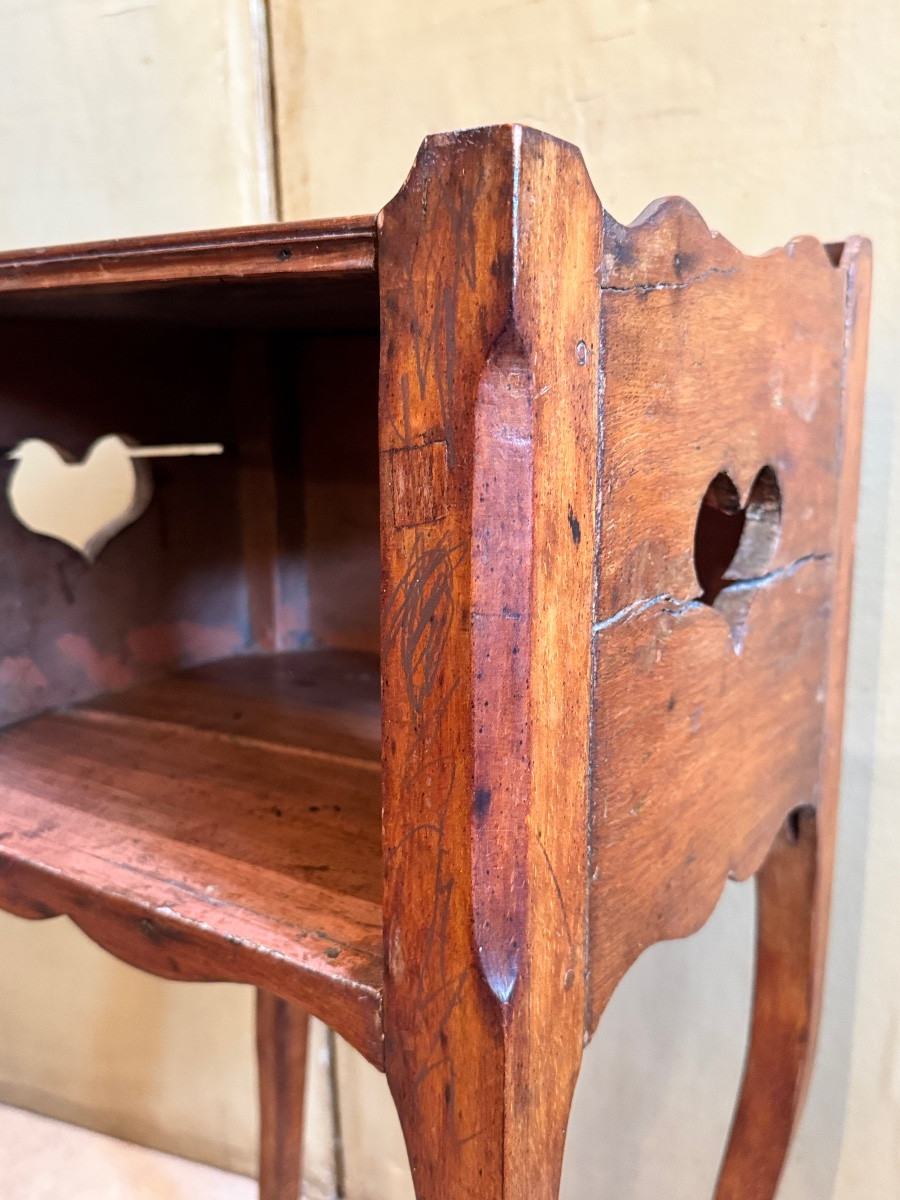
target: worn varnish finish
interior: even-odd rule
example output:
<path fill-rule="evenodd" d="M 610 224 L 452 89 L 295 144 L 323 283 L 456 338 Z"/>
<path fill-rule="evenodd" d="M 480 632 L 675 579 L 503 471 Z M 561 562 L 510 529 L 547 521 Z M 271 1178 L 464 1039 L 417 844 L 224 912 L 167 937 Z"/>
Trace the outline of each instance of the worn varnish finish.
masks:
<path fill-rule="evenodd" d="M 0 318 L 25 316 L 128 319 L 238 325 L 355 325 L 377 327 L 377 280 L 375 266 L 375 217 L 359 217 L 116 240 L 89 246 L 66 246 L 0 255 Z"/>
<path fill-rule="evenodd" d="M 840 777 L 840 765 L 855 520 L 861 449 L 862 413 L 871 281 L 871 251 L 864 239 L 850 238 L 840 250 L 839 262 L 846 275 L 843 363 L 841 388 L 843 425 L 839 445 L 840 478 L 834 544 L 834 585 L 827 667 L 822 757 L 815 807 L 801 807 L 781 832 L 757 876 L 758 898 L 757 964 L 751 1037 L 741 1094 L 715 1200 L 768 1200 L 774 1194 L 805 1096 L 811 1072 L 822 1001 Z"/>
<path fill-rule="evenodd" d="M 708 917 L 728 874 L 743 878 L 755 871 L 789 811 L 819 799 L 841 460 L 841 397 L 845 274 L 835 270 L 820 243 L 805 238 L 762 258 L 746 258 L 708 229 L 689 205 L 679 201 L 653 210 L 628 231 L 607 220 L 601 269 L 605 355 L 603 402 L 604 449 L 595 650 L 591 920 L 593 1018 L 643 945 L 692 932 Z M 773 514 L 778 540 L 757 537 L 713 605 L 702 603 L 693 561 L 694 526 L 710 480 L 727 473 L 744 504 L 761 467 L 772 467 L 781 490 L 781 514 Z M 742 538 L 748 544 L 762 522 L 747 519 Z"/>
<path fill-rule="evenodd" d="M 419 1200 L 458 1196 L 550 1198 L 557 1190 L 569 1106 L 581 1056 L 586 968 L 584 955 L 591 599 L 596 488 L 599 295 L 592 278 L 602 213 L 580 156 L 572 147 L 527 130 L 507 128 L 426 141 L 404 189 L 382 215 L 380 254 L 382 306 L 390 330 L 383 340 L 381 397 L 383 614 L 386 1067 L 401 1114 Z"/>
<path fill-rule="evenodd" d="M 420 1197 L 554 1195 L 577 1052 L 565 1046 L 566 994 L 558 988 L 559 945 L 571 939 L 575 976 L 587 934 L 585 1030 L 590 1033 L 617 983 L 644 946 L 700 927 L 727 879 L 763 871 L 756 1015 L 744 1090 L 720 1186 L 720 1199 L 755 1185 L 759 1197 L 772 1195 L 802 1098 L 819 1004 L 832 845 L 861 397 L 861 368 L 867 246 L 828 249 L 809 238 L 757 259 L 743 257 L 681 200 L 659 203 L 628 229 L 604 218 L 589 187 L 578 190 L 579 167 L 545 169 L 566 154 L 549 139 L 497 130 L 427 142 L 401 196 L 383 213 L 379 262 L 387 334 L 382 349 L 382 544 L 385 566 L 383 641 L 385 747 L 386 961 L 386 1066 L 400 1107 Z M 571 539 L 595 556 L 590 669 L 581 660 L 583 576 L 552 535 L 566 507 Z M 577 427 L 585 397 L 576 373 L 554 378 L 571 343 L 589 381 L 592 425 Z M 534 341 L 530 267 L 543 278 L 541 323 L 561 322 L 547 342 Z M 582 806 L 581 720 L 590 725 L 590 814 Z M 585 862 L 565 853 L 584 833 L 588 847 L 588 910 L 580 897 Z M 573 488 L 566 451 L 588 476 Z M 597 480 L 590 477 L 595 428 L 601 448 Z M 579 687 L 593 696 L 589 715 L 578 710 Z M 773 948 L 778 936 L 794 950 L 787 962 Z M 799 984 L 806 1001 L 785 1012 Z"/>
<path fill-rule="evenodd" d="M 591 1028 L 618 981 L 646 944 L 692 932 L 709 916 L 727 876 L 744 879 L 759 869 L 760 915 L 756 1000 L 745 1084 L 718 1192 L 719 1199 L 773 1195 L 808 1076 L 820 1001 L 833 846 L 849 584 L 861 408 L 858 349 L 845 341 L 859 326 L 856 287 L 847 290 L 865 246 L 850 245 L 839 270 L 818 242 L 804 238 L 761 258 L 745 258 L 709 231 L 689 206 L 675 202 L 651 211 L 629 231 L 607 221 L 603 257 L 603 337 L 606 349 L 603 407 L 604 464 L 596 622 L 591 859 Z M 772 467 L 781 492 L 780 511 L 768 513 L 779 537 L 759 536 L 767 514 L 746 521 L 727 585 L 712 605 L 701 603 L 691 553 L 695 518 L 710 479 L 724 471 L 744 503 L 762 466 Z M 808 992 L 802 1006 L 784 1011 L 798 990 Z"/>
<path fill-rule="evenodd" d="M 627 228 L 604 214 L 577 149 L 530 129 L 499 127 L 427 138 L 404 186 L 379 217 L 145 240 L 0 257 L 0 444 L 40 435 L 76 453 L 117 426 L 128 395 L 128 433 L 147 443 L 221 440 L 227 452 L 213 464 L 156 466 L 154 506 L 88 569 L 0 513 L 0 905 L 32 919 L 65 914 L 122 959 L 171 978 L 240 980 L 258 987 L 262 1200 L 291 1198 L 298 1190 L 307 1012 L 322 1017 L 387 1073 L 406 1136 L 418 1200 L 554 1200 L 580 1052 L 624 972 L 648 944 L 695 931 L 712 911 L 726 878 L 757 875 L 759 902 L 755 1003 L 745 1076 L 715 1200 L 772 1200 L 808 1082 L 821 999 L 837 799 L 870 268 L 864 240 L 824 248 L 808 237 L 756 259 L 743 256 L 682 200 L 659 201 Z"/>
<path fill-rule="evenodd" d="M 302 1008 L 264 991 L 257 991 L 257 1053 L 259 1068 L 260 1110 L 260 1155 L 259 1172 L 260 1194 L 263 1200 L 299 1200 L 301 1193 L 303 1124 L 309 1023 L 309 1016 Z"/>
<path fill-rule="evenodd" d="M 68 915 L 95 940 L 130 963 L 169 978 L 245 981 L 289 997 L 325 1019 L 374 1062 L 380 1062 L 379 1011 L 382 972 L 377 679 L 371 660 L 313 653 L 240 660 L 176 676 L 114 698 L 14 726 L 0 735 L 3 806 L 0 882 L 3 906 L 24 916 Z"/>

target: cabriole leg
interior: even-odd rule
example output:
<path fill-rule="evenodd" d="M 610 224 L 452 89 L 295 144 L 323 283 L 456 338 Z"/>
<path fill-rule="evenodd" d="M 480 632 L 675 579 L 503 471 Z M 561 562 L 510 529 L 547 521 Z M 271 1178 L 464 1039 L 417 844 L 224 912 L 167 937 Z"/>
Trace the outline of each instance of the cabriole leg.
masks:
<path fill-rule="evenodd" d="M 758 900 L 756 980 L 750 1040 L 740 1096 L 714 1200 L 773 1200 L 794 1131 L 802 1109 L 811 1070 L 820 1011 L 830 892 L 831 855 L 822 853 L 832 840 L 823 836 L 815 809 L 807 808 L 791 814 L 757 876 Z"/>
<path fill-rule="evenodd" d="M 467 1049 L 457 1049 L 452 1058 L 442 1057 L 437 1047 L 427 1062 L 423 1057 L 395 1061 L 387 1071 L 403 1126 L 417 1200 L 554 1200 L 558 1198 L 567 1123 L 580 1055 L 563 1035 L 558 1046 L 548 1045 L 544 1054 L 531 1056 L 531 1062 L 520 1061 L 503 1035 L 482 1041 L 482 1031 L 473 1027 Z M 427 1056 L 427 1046 L 422 1043 L 419 1051 Z"/>
<path fill-rule="evenodd" d="M 304 1010 L 263 990 L 257 990 L 257 1027 L 256 1025 L 260 1111 L 260 1157 L 259 1190 L 260 1200 L 299 1200 L 301 1187 L 303 1123 L 309 1017 Z"/>

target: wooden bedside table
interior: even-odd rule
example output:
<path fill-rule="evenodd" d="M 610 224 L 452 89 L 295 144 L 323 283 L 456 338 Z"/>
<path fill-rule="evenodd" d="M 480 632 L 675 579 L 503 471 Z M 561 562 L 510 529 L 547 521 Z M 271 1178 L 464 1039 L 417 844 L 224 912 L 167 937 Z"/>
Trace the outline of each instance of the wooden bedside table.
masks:
<path fill-rule="evenodd" d="M 550 1200 L 557 1195 L 567 1117 L 582 1051 L 618 981 L 647 944 L 694 932 L 712 911 L 727 876 L 759 879 L 757 988 L 746 1075 L 716 1200 L 772 1200 L 808 1078 L 820 1002 L 836 810 L 870 272 L 866 241 L 826 247 L 807 237 L 758 258 L 743 257 L 683 200 L 662 200 L 625 228 L 605 214 L 575 148 L 527 128 L 503 126 L 427 138 L 403 189 L 378 216 L 18 253 L 0 258 L 0 441 L 10 449 L 36 437 L 81 457 L 100 436 L 121 432 L 143 446 L 221 443 L 222 455 L 157 462 L 152 503 L 89 562 L 68 546 L 25 529 L 3 505 L 0 652 L 0 906 L 29 918 L 65 915 L 123 960 L 168 978 L 236 980 L 259 988 L 263 1200 L 297 1196 L 307 1013 L 324 1020 L 387 1074 L 404 1128 L 418 1200 Z"/>

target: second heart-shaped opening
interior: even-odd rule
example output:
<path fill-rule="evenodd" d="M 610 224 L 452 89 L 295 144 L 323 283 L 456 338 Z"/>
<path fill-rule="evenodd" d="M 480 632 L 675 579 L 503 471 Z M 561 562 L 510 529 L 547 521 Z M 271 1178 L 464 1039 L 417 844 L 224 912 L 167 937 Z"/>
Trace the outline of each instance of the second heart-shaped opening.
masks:
<path fill-rule="evenodd" d="M 746 507 L 742 507 L 737 487 L 727 473 L 721 472 L 712 479 L 701 504 L 695 529 L 694 552 L 695 571 L 701 589 L 700 602 L 712 606 L 723 591 L 734 583 L 757 578 L 764 574 L 777 546 L 781 525 L 782 497 L 776 474 L 767 464 L 758 473 L 750 490 Z"/>

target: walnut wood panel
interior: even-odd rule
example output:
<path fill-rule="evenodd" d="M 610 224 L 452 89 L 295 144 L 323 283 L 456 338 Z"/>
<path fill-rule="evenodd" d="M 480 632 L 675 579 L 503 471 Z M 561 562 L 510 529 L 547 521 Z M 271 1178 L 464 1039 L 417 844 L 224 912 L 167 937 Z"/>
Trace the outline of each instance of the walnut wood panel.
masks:
<path fill-rule="evenodd" d="M 343 649 L 378 651 L 380 639 L 380 541 L 378 451 L 378 395 L 379 339 L 376 334 L 360 332 L 297 337 L 293 363 L 293 382 L 301 424 L 304 531 L 304 565 L 309 595 L 309 630 L 319 643 Z"/>
<path fill-rule="evenodd" d="M 242 331 L 235 337 L 232 351 L 231 398 L 238 453 L 237 473 L 239 493 L 238 514 L 243 571 L 246 582 L 249 625 L 254 647 L 269 653 L 293 647 L 294 635 L 307 631 L 306 590 L 302 583 L 293 596 L 282 584 L 282 547 L 284 542 L 288 561 L 295 559 L 291 552 L 301 540 L 302 512 L 297 486 L 289 488 L 294 504 L 282 507 L 278 502 L 286 479 L 293 485 L 299 456 L 297 437 L 288 439 L 292 452 L 280 455 L 288 470 L 282 474 L 275 470 L 276 447 L 286 424 L 271 397 L 280 376 L 269 337 L 259 332 Z M 284 507 L 293 513 L 295 520 L 286 523 Z"/>
<path fill-rule="evenodd" d="M 170 978 L 238 979 L 259 987 L 265 1187 L 295 1190 L 301 1006 L 327 1021 L 387 1072 L 407 1140 L 417 1200 L 554 1200 L 580 1050 L 624 972 L 649 943 L 690 933 L 708 917 L 726 878 L 758 874 L 757 975 L 748 1063 L 716 1200 L 772 1200 L 806 1087 L 820 1009 L 836 814 L 870 265 L 864 240 L 826 247 L 807 237 L 757 259 L 743 256 L 682 200 L 658 201 L 628 228 L 605 216 L 576 149 L 530 129 L 498 127 L 427 138 L 404 186 L 380 217 L 175 237 L 0 257 L 0 318 L 39 312 L 71 321 L 5 319 L 0 330 L 0 444 L 41 435 L 77 453 L 118 424 L 125 396 L 131 433 L 146 442 L 223 441 L 221 460 L 159 467 L 157 506 L 110 545 L 90 572 L 0 515 L 0 724 L 91 697 L 0 731 L 0 905 L 34 918 L 66 914 L 119 957 Z M 149 682 L 146 677 L 208 659 L 225 659 Z"/>
<path fill-rule="evenodd" d="M 126 692 L 98 697 L 83 707 L 84 712 L 187 728 L 222 736 L 232 741 L 301 748 L 303 753 L 363 761 L 375 767 L 380 763 L 380 676 L 377 655 L 360 653 L 311 650 L 299 653 L 242 656 L 221 660 L 145 683 Z"/>
<path fill-rule="evenodd" d="M 601 265 L 604 362 L 602 483 L 595 654 L 591 908 L 592 1026 L 620 977 L 644 947 L 659 939 L 687 935 L 707 918 L 728 875 L 742 879 L 756 871 L 790 810 L 821 800 L 830 637 L 847 612 L 834 613 L 845 422 L 856 418 L 842 403 L 846 274 L 812 238 L 758 258 L 743 257 L 681 200 L 655 206 L 628 230 L 607 219 Z M 704 602 L 694 563 L 695 528 L 708 487 L 722 472 L 734 485 L 733 507 L 748 506 L 740 542 L 715 602 Z M 697 529 L 698 564 L 705 538 L 715 547 L 723 522 L 735 519 L 726 489 L 711 497 L 714 523 Z M 760 470 L 773 470 L 781 500 L 752 499 Z"/>
<path fill-rule="evenodd" d="M 383 319 L 381 421 L 382 481 L 386 1067 L 403 1123 L 418 1200 L 542 1198 L 556 1195 L 569 1105 L 581 1054 L 583 1032 L 590 628 L 597 437 L 596 404 L 599 294 L 592 280 L 601 211 L 577 150 L 533 131 L 505 127 L 427 139 L 404 189 L 382 214 L 379 253 Z"/>
<path fill-rule="evenodd" d="M 221 457 L 154 462 L 154 500 L 140 520 L 117 535 L 91 565 L 63 544 L 28 532 L 0 503 L 0 724 L 110 690 L 129 687 L 163 671 L 256 648 L 285 651 L 309 644 L 311 636 L 335 647 L 377 650 L 379 599 L 377 440 L 377 337 L 364 333 L 319 336 L 298 332 L 205 330 L 73 321 L 0 325 L 0 445 L 11 447 L 27 437 L 43 437 L 79 457 L 98 436 L 120 428 L 145 444 L 215 440 L 226 447 Z M 0 457 L 0 487 L 11 466 Z"/>
<path fill-rule="evenodd" d="M 131 319 L 225 321 L 235 324 L 264 321 L 282 324 L 377 324 L 374 217 L 359 217 L 119 240 L 87 246 L 67 246 L 0 254 L 0 316 L 125 317 Z"/>
<path fill-rule="evenodd" d="M 112 698 L 97 706 L 37 717 L 0 733 L 0 905 L 23 916 L 68 915 L 102 946 L 137 966 L 170 978 L 239 980 L 272 991 L 322 1017 L 376 1063 L 381 1060 L 379 1007 L 382 967 L 380 772 L 370 744 L 363 759 L 353 753 L 366 728 L 372 730 L 371 701 L 375 672 L 333 656 L 317 656 L 322 685 L 318 698 L 302 655 L 247 661 L 247 688 L 235 662 L 222 688 L 212 676 L 193 676 L 188 697 L 179 698 L 179 676 L 147 689 L 145 715 L 141 688 L 130 692 L 120 711 Z M 334 740 L 324 749 L 329 711 L 336 715 Z M 265 671 L 269 677 L 259 709 L 257 697 Z"/>
<path fill-rule="evenodd" d="M 555 1195 L 573 1055 L 540 1024 L 546 1007 L 555 1006 L 557 1037 L 567 1021 L 550 964 L 560 939 L 536 868 L 549 828 L 559 840 L 545 858 L 570 946 L 589 936 L 586 1031 L 590 1033 L 617 982 L 646 945 L 699 928 L 729 877 L 763 873 L 756 1025 L 745 1088 L 720 1187 L 747 1185 L 759 1144 L 769 1143 L 759 1197 L 777 1177 L 799 1108 L 815 1029 L 830 879 L 837 750 L 861 393 L 860 352 L 848 345 L 865 305 L 847 307 L 850 265 L 839 249 L 805 238 L 760 258 L 745 258 L 681 200 L 660 202 L 628 229 L 601 215 L 596 199 L 560 169 L 552 201 L 526 150 L 533 135 L 511 135 L 509 174 L 498 168 L 505 130 L 427 140 L 406 187 L 382 216 L 379 258 L 386 331 L 382 353 L 382 541 L 384 572 L 386 943 L 386 1064 L 407 1137 L 418 1196 Z M 546 532 L 571 486 L 564 454 L 590 464 L 590 437 L 564 424 L 583 400 L 574 375 L 539 408 L 575 327 L 575 358 L 586 370 L 600 451 L 592 618 L 580 608 L 579 574 Z M 588 916 L 573 899 L 585 865 L 566 853 L 579 835 L 578 714 L 551 745 L 540 738 L 579 686 L 592 696 Z M 776 1086 L 791 1102 L 766 1107 L 755 1082 L 781 1032 L 769 1013 L 802 976 L 807 1000 L 780 1028 L 802 1030 L 803 1053 L 782 1055 Z M 553 206 L 567 213 L 570 262 L 544 266 L 543 252 L 560 253 L 549 215 L 538 236 L 536 213 Z M 796 958 L 778 974 L 765 966 L 779 929 L 797 930 Z M 581 488 L 568 512 L 570 542 L 594 542 Z M 594 659 L 589 673 L 575 650 L 581 619 L 590 620 Z M 554 459 L 535 432 L 544 412 L 564 450 Z M 769 1116 L 768 1137 L 742 1133 L 749 1110 Z M 766 858 L 779 833 L 796 850 Z M 529 267 L 546 282 L 534 308 Z M 812 842 L 800 811 L 819 810 Z M 554 577 L 552 611 L 540 584 Z M 553 1086 L 545 1091 L 545 1062 L 553 1061 Z"/>
<path fill-rule="evenodd" d="M 301 1008 L 259 989 L 257 993 L 256 1036 L 260 1099 L 260 1135 L 259 1200 L 298 1200 L 301 1196 L 303 1128 L 309 1022 L 308 1014 Z"/>
<path fill-rule="evenodd" d="M 368 332 L 314 333 L 283 330 L 270 335 L 244 331 L 236 335 L 232 384 L 240 457 L 240 516 L 252 630 L 255 644 L 266 650 L 290 650 L 314 641 L 334 648 L 377 651 L 379 644 L 379 591 L 380 581 L 377 412 L 379 337 Z"/>
<path fill-rule="evenodd" d="M 740 1096 L 715 1200 L 769 1200 L 775 1194 L 795 1127 L 801 1112 L 812 1068 L 822 1001 L 840 777 L 840 756 L 857 489 L 860 460 L 863 396 L 871 270 L 870 246 L 863 239 L 850 238 L 840 253 L 839 262 L 848 275 L 845 308 L 841 467 L 832 627 L 829 647 L 822 782 L 817 808 L 803 808 L 790 816 L 758 874 L 756 979 L 750 1041 Z"/>
<path fill-rule="evenodd" d="M 241 448 L 229 399 L 232 375 L 232 338 L 225 332 L 54 322 L 0 325 L 0 445 L 9 448 L 30 436 L 58 443 L 78 459 L 99 435 L 123 431 L 144 444 L 217 441 L 227 446 L 224 456 L 154 462 L 154 500 L 142 518 L 115 538 L 92 565 L 64 544 L 28 532 L 14 518 L 5 499 L 0 505 L 0 724 L 111 689 L 126 687 L 163 669 L 235 653 L 253 645 L 238 519 Z M 11 464 L 0 456 L 0 488 L 5 489 Z"/>
<path fill-rule="evenodd" d="M 204 278 L 194 284 L 182 283 L 144 287 L 124 286 L 119 289 L 61 287 L 0 294 L 0 319 L 14 324 L 21 320 L 74 320 L 85 323 L 96 321 L 127 324 L 268 330 L 333 331 L 347 329 L 376 331 L 378 326 L 377 275 L 371 272 L 286 276 L 282 279 L 249 278 L 220 281 Z"/>
<path fill-rule="evenodd" d="M 18 292 L 49 288 L 114 287 L 124 284 L 146 285 L 186 280 L 257 277 L 278 278 L 284 274 L 312 274 L 324 272 L 372 273 L 375 269 L 376 230 L 374 217 L 364 216 L 353 218 L 338 218 L 118 239 L 86 245 L 63 245 L 0 254 L 0 290 Z"/>

